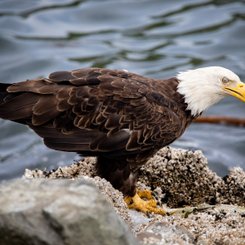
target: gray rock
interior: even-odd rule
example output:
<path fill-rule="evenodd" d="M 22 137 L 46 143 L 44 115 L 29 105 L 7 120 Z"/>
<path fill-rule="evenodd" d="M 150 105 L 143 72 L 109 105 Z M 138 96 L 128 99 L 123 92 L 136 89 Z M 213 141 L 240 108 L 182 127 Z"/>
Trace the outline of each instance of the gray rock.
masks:
<path fill-rule="evenodd" d="M 69 245 L 88 245 L 116 245 L 137 244 L 135 238 L 128 230 L 126 226 L 117 215 L 112 207 L 100 193 L 96 187 L 84 179 L 72 180 L 23 180 L 19 179 L 8 182 L 5 182 L 0 185 L 0 244 L 22 245 L 40 245 L 38 244 L 47 245 Z"/>
<path fill-rule="evenodd" d="M 150 245 L 150 244 L 154 245 L 169 244 L 176 244 L 187 245 L 194 244 L 194 238 L 192 234 L 186 229 L 180 226 L 171 224 L 168 222 L 156 222 L 154 223 L 149 225 L 143 232 L 139 233 L 137 237 L 138 237 L 139 241 L 141 241 L 142 245 L 145 244 Z"/>
<path fill-rule="evenodd" d="M 147 223 L 141 226 L 137 233 L 137 237 L 142 245 L 171 245 L 175 244 L 182 245 L 222 245 L 245 245 L 245 208 L 233 205 L 210 205 L 204 204 L 194 208 L 186 207 L 181 210 L 176 210 L 176 212 L 169 216 L 156 216 Z"/>

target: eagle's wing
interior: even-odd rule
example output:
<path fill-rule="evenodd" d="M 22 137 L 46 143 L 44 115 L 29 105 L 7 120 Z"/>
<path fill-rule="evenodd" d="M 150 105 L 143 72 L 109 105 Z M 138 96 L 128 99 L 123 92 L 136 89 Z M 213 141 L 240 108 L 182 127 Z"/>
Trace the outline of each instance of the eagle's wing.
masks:
<path fill-rule="evenodd" d="M 29 80 L 11 85 L 7 88 L 8 94 L 0 106 L 0 115 L 1 117 L 29 125 L 35 132 L 43 138 L 46 145 L 51 148 L 66 151 L 72 151 L 90 155 L 95 155 L 104 152 L 119 154 L 126 154 L 134 152 L 141 152 L 147 149 L 151 149 L 160 144 L 165 145 L 170 143 L 179 136 L 180 124 L 177 118 L 178 110 L 173 110 L 173 106 L 169 101 L 164 92 L 159 91 L 153 80 L 131 73 L 106 69 L 94 68 L 86 68 L 69 72 L 65 71 L 51 73 L 48 79 Z"/>

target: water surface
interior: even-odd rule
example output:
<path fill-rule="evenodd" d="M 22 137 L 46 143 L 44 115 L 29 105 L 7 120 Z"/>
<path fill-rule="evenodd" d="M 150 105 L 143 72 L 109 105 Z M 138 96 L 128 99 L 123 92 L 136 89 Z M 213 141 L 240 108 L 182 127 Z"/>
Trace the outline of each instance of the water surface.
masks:
<path fill-rule="evenodd" d="M 59 0 L 1 0 L 0 5 L 0 81 L 7 82 L 14 82 L 47 75 L 56 70 L 63 70 L 94 66 L 116 69 L 124 69 L 144 75 L 157 78 L 165 78 L 173 76 L 178 72 L 186 69 L 212 65 L 218 65 L 226 67 L 234 71 L 244 80 L 245 76 L 244 50 L 245 44 L 245 6 L 243 1 L 218 1 L 190 0 L 186 1 L 156 0 L 89 0 L 85 1 Z M 42 143 L 41 139 L 24 126 L 9 122 L 0 120 L 0 179 L 4 179 L 22 175 L 25 168 L 50 168 L 71 163 L 76 156 L 71 153 L 57 152 L 46 148 Z M 193 124 L 179 140 L 172 145 L 192 149 L 201 149 L 209 159 L 210 167 L 222 175 L 226 174 L 228 168 L 235 166 L 245 167 L 245 129 L 219 125 Z M 215 114 L 239 117 L 245 117 L 245 104 L 232 98 L 228 98 L 209 110 L 206 114 Z"/>

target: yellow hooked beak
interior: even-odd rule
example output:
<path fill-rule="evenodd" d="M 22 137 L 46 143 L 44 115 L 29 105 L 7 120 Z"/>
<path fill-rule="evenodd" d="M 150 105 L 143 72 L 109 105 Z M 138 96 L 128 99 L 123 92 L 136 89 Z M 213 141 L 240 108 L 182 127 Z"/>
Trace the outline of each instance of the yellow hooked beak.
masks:
<path fill-rule="evenodd" d="M 237 82 L 236 84 L 231 83 L 233 84 L 225 85 L 224 87 L 224 91 L 225 89 L 226 93 L 237 98 L 242 101 L 245 102 L 245 84 L 241 82 Z"/>

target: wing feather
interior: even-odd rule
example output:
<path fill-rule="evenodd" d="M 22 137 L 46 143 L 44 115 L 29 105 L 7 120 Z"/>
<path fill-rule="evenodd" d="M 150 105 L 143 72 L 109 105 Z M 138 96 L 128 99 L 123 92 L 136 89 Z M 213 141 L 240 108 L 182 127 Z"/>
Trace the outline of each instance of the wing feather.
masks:
<path fill-rule="evenodd" d="M 72 151 L 91 154 L 110 153 L 125 154 L 140 153 L 144 151 L 168 144 L 178 137 L 184 129 L 183 123 L 178 120 L 180 114 L 185 121 L 185 115 L 168 96 L 176 93 L 177 80 L 165 81 L 160 82 L 156 80 L 150 79 L 128 72 L 97 68 L 86 68 L 69 72 L 65 71 L 51 73 L 48 79 L 30 80 L 11 85 L 7 89 L 8 93 L 13 94 L 10 100 L 5 103 L 5 107 L 0 104 L 0 116 L 13 120 L 25 119 L 26 123 L 39 135 L 43 138 L 46 145 L 57 150 Z"/>

